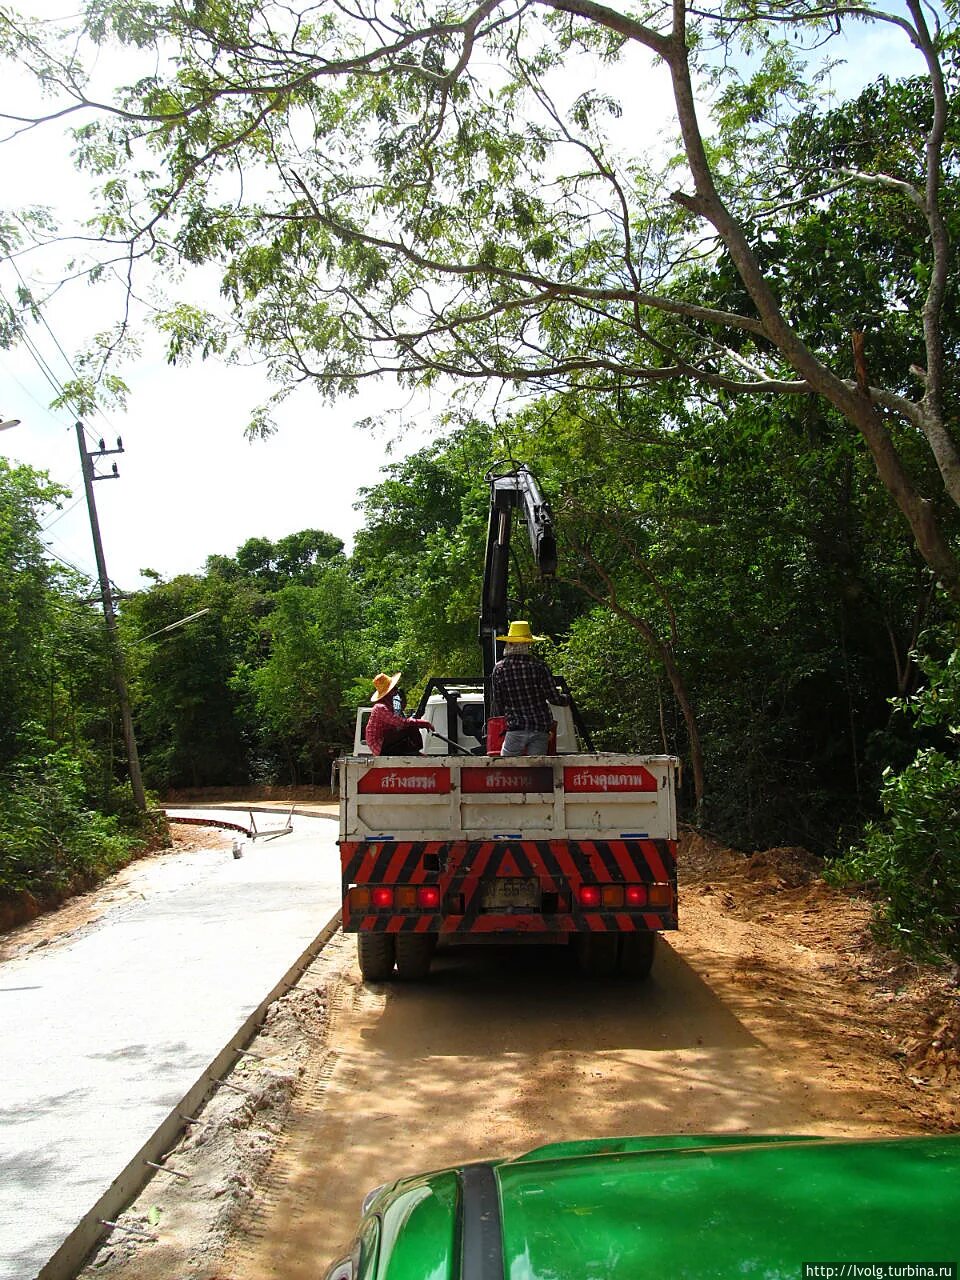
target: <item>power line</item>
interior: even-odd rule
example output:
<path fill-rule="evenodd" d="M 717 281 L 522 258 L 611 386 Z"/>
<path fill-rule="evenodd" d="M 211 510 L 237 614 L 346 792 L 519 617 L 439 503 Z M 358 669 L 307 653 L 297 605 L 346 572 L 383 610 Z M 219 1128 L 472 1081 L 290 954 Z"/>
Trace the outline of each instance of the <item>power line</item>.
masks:
<path fill-rule="evenodd" d="M 82 495 L 71 504 L 71 505 L 60 512 L 46 525 L 41 527 L 41 532 L 46 533 L 57 523 L 71 512 L 79 505 L 85 501 L 85 495 Z"/>
<path fill-rule="evenodd" d="M 50 364 L 42 354 L 31 336 L 23 325 L 18 323 L 17 330 L 20 341 L 57 396 L 59 401 L 70 401 L 65 388 Z M 69 359 L 65 354 L 43 314 L 42 308 L 37 308 L 41 321 L 53 338 L 54 342 L 74 376 L 78 376 Z M 12 314 L 16 315 L 15 309 L 1 288 L 0 297 Z M 91 443 L 95 442 L 84 426 L 84 431 Z M 15 269 L 21 280 L 23 279 L 14 263 Z"/>
<path fill-rule="evenodd" d="M 37 308 L 40 321 L 49 334 L 65 363 L 75 377 L 79 380 L 80 375 L 76 368 L 57 337 L 46 317 L 43 306 Z M 94 404 L 94 411 L 101 417 L 112 432 L 115 428 L 100 405 Z M 10 263 L 24 288 L 29 291 L 29 285 L 20 271 L 17 263 L 11 259 Z M 93 443 L 93 438 L 84 424 L 84 430 L 89 440 Z"/>
<path fill-rule="evenodd" d="M 44 358 L 39 353 L 28 332 L 17 317 L 17 311 L 4 292 L 0 288 L 0 297 L 12 315 L 17 321 L 16 330 L 21 340 L 50 383 L 58 394 L 64 394 L 64 389 Z"/>
<path fill-rule="evenodd" d="M 73 564 L 52 550 L 48 543 L 44 545 L 48 555 L 76 573 L 86 580 L 92 581 L 93 575 Z"/>
<path fill-rule="evenodd" d="M 38 310 L 40 321 L 49 334 L 67 366 L 76 378 L 80 377 L 70 358 L 66 353 L 46 318 L 42 305 Z M 18 264 L 11 258 L 10 263 L 25 290 L 30 291 L 28 283 L 20 272 Z"/>
<path fill-rule="evenodd" d="M 24 383 L 20 380 L 16 374 L 10 370 L 7 361 L 8 367 L 5 376 L 17 385 L 26 397 L 30 400 L 44 413 L 53 416 L 51 411 L 49 405 L 42 403 Z"/>

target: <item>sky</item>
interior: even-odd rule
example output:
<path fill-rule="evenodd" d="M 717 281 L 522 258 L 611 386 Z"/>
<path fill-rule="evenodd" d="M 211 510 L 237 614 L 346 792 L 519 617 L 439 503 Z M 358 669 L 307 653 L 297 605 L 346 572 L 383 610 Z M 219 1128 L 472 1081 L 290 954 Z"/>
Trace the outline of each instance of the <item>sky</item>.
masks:
<path fill-rule="evenodd" d="M 132 387 L 127 412 L 111 410 L 84 420 L 90 450 L 101 437 L 110 450 L 121 436 L 124 453 L 98 461 L 96 471 L 106 475 L 116 461 L 120 478 L 100 480 L 94 487 L 109 576 L 121 590 L 130 591 L 144 585 L 139 572 L 146 567 L 168 577 L 200 570 L 210 554 L 232 554 L 250 537 L 278 538 L 305 528 L 323 528 L 349 543 L 360 522 L 354 507 L 360 486 L 376 483 L 382 467 L 429 440 L 434 409 L 428 399 L 412 402 L 409 393 L 390 387 L 330 406 L 308 389 L 297 393 L 283 406 L 278 433 L 268 440 L 246 441 L 243 430 L 248 412 L 265 394 L 264 380 L 255 371 L 212 363 L 170 368 L 159 357 L 145 359 L 125 373 Z M 0 417 L 21 419 L 20 426 L 0 433 L 0 455 L 42 469 L 73 491 L 73 497 L 45 518 L 45 539 L 54 555 L 93 577 L 95 566 L 74 418 L 69 412 L 46 408 L 54 392 L 25 351 L 0 352 Z M 374 433 L 353 425 L 367 413 L 405 407 L 403 432 Z M 42 351 L 64 377 L 68 372 L 49 334 Z"/>
<path fill-rule="evenodd" d="M 413 395 L 385 380 L 331 406 L 309 389 L 300 390 L 278 409 L 279 431 L 268 440 L 247 441 L 243 430 L 251 410 L 270 390 L 261 371 L 211 362 L 172 367 L 165 363 L 158 341 L 147 338 L 141 358 L 121 371 L 131 390 L 126 411 L 111 409 L 84 422 L 92 449 L 101 436 L 109 449 L 121 435 L 125 452 L 97 466 L 105 474 L 115 460 L 120 477 L 96 483 L 95 492 L 109 576 L 122 592 L 146 585 L 139 572 L 149 568 L 166 577 L 200 570 L 208 555 L 233 553 L 249 537 L 276 539 L 305 528 L 321 528 L 342 538 L 348 548 L 361 520 L 355 508 L 359 489 L 376 483 L 384 466 L 429 442 L 436 417 L 446 408 L 446 393 Z M 30 331 L 34 348 L 48 373 L 25 347 L 0 352 L 0 419 L 19 418 L 20 426 L 0 433 L 0 456 L 41 469 L 72 490 L 74 496 L 45 519 L 45 536 L 52 554 L 94 578 L 95 566 L 73 415 L 48 407 L 55 393 L 50 381 L 70 377 L 70 359 L 92 334 L 110 323 L 114 303 L 108 295 L 79 285 L 58 296 L 45 313 L 45 325 Z M 83 205 L 86 186 L 70 167 L 69 148 L 57 127 L 3 144 L 5 187 L 22 204 L 45 203 L 78 210 Z M 657 131 L 670 120 L 661 107 L 669 92 L 661 74 L 637 74 L 633 65 L 604 80 L 603 88 L 622 95 L 626 108 L 622 124 L 635 149 L 654 144 Z M 834 75 L 835 88 L 844 95 L 883 70 L 896 74 L 906 43 L 895 32 L 883 28 L 858 36 L 855 56 Z M 6 77 L 0 87 L 0 111 L 29 102 L 30 87 Z M 394 425 L 378 434 L 355 424 L 385 412 Z M 9 299 L 17 285 L 8 263 L 0 263 L 0 288 Z M 35 11 L 48 18 L 58 11 L 56 0 L 36 0 Z"/>

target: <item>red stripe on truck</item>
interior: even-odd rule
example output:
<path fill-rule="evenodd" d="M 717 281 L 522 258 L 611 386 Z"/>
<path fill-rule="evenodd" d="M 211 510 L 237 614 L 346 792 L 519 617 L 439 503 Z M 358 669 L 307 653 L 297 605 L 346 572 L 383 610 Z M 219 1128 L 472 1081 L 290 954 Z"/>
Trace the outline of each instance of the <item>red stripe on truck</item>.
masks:
<path fill-rule="evenodd" d="M 629 853 L 626 845 L 621 841 L 610 841 L 610 847 L 619 870 L 625 882 L 629 882 L 637 879 L 636 863 Z"/>
<path fill-rule="evenodd" d="M 643 765 L 614 765 L 604 766 L 585 765 L 581 766 L 565 766 L 563 772 L 563 786 L 567 793 L 596 793 L 655 792 L 659 789 L 656 778 Z"/>
<path fill-rule="evenodd" d="M 411 844 L 407 842 L 398 842 L 392 846 L 392 855 L 383 878 L 384 883 L 390 885 L 400 882 L 400 872 L 411 850 Z"/>
<path fill-rule="evenodd" d="M 462 767 L 460 775 L 461 791 L 466 794 L 534 793 L 552 792 L 555 788 L 552 766 L 522 767 L 493 765 L 481 767 Z"/>
<path fill-rule="evenodd" d="M 670 881 L 672 877 L 661 857 L 656 842 L 652 841 L 643 841 L 641 845 L 644 855 L 656 881 L 661 883 Z M 673 857 L 675 867 L 675 843 L 671 841 L 668 846 Z"/>
<path fill-rule="evenodd" d="M 445 767 L 404 767 L 392 766 L 382 767 L 372 766 L 357 781 L 357 793 L 362 794 L 393 794 L 410 795 L 433 794 L 449 794 L 451 789 L 450 769 Z"/>

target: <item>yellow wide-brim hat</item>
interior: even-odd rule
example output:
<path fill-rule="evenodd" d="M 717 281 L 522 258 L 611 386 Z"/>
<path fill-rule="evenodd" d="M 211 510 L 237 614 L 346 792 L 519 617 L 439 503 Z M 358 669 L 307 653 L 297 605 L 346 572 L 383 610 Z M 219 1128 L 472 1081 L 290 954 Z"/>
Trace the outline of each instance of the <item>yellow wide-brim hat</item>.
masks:
<path fill-rule="evenodd" d="M 373 683 L 375 687 L 375 692 L 371 695 L 370 702 L 377 702 L 383 699 L 394 690 L 400 680 L 402 672 L 397 672 L 393 676 L 389 676 L 384 673 L 377 674 L 373 679 Z"/>
<path fill-rule="evenodd" d="M 545 640 L 548 637 L 533 635 L 528 621 L 518 620 L 510 622 L 507 635 L 497 637 L 497 641 L 504 641 L 511 644 L 522 644 Z"/>

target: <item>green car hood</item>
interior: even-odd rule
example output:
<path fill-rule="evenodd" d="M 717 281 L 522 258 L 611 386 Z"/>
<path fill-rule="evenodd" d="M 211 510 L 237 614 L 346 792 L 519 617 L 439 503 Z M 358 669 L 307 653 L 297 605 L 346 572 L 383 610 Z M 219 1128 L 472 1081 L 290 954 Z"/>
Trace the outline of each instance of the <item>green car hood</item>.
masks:
<path fill-rule="evenodd" d="M 677 1280 L 731 1280 L 735 1277 L 800 1280 L 803 1263 L 955 1261 L 960 1250 L 960 1138 L 855 1142 L 768 1140 L 648 1140 L 642 1148 L 629 1144 L 587 1144 L 587 1149 L 553 1147 L 498 1167 L 506 1280 L 640 1280 L 643 1276 Z"/>
<path fill-rule="evenodd" d="M 960 1252 L 960 1137 L 848 1141 L 720 1135 L 624 1139 L 552 1144 L 515 1159 L 406 1179 L 380 1191 L 369 1208 L 380 1224 L 379 1247 L 370 1252 L 360 1280 L 681 1280 L 803 1280 L 803 1263 L 955 1262 Z M 476 1237 L 479 1223 L 480 1243 L 467 1258 L 466 1239 Z"/>

